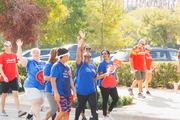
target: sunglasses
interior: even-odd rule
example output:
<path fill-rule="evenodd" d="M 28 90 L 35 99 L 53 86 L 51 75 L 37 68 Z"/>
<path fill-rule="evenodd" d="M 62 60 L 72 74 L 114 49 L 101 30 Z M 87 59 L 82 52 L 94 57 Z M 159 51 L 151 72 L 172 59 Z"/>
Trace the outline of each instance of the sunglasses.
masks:
<path fill-rule="evenodd" d="M 91 48 L 84 48 L 87 50 L 91 50 Z"/>
<path fill-rule="evenodd" d="M 107 55 L 107 52 L 103 52 L 105 53 L 102 53 L 102 55 Z"/>
<path fill-rule="evenodd" d="M 84 56 L 84 58 L 91 58 L 91 56 Z"/>
<path fill-rule="evenodd" d="M 145 46 L 145 44 L 141 43 L 141 45 Z"/>

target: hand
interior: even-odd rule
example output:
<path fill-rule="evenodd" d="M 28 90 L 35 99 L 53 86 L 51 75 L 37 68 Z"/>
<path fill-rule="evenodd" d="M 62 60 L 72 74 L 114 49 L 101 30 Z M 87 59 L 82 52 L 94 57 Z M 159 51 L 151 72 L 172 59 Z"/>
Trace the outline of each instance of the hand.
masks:
<path fill-rule="evenodd" d="M 135 72 L 134 68 L 131 68 L 131 73 L 134 73 Z"/>
<path fill-rule="evenodd" d="M 78 41 L 78 47 L 81 47 L 83 45 L 84 41 L 83 39 L 82 39 Z"/>
<path fill-rule="evenodd" d="M 86 38 L 85 37 L 85 33 L 83 33 L 80 29 L 79 33 L 82 39 Z"/>
<path fill-rule="evenodd" d="M 116 80 L 116 84 L 120 83 L 119 82 L 119 80 Z"/>
<path fill-rule="evenodd" d="M 76 93 L 73 93 L 73 101 L 76 100 Z"/>
<path fill-rule="evenodd" d="M 18 83 L 21 83 L 21 79 L 19 77 L 18 79 Z"/>
<path fill-rule="evenodd" d="M 17 46 L 20 47 L 22 46 L 23 42 L 22 43 L 21 39 L 18 39 L 16 42 Z"/>
<path fill-rule="evenodd" d="M 56 101 L 60 101 L 60 97 L 58 93 L 54 93 L 55 102 Z"/>
<path fill-rule="evenodd" d="M 5 76 L 3 76 L 5 82 L 9 82 L 7 77 Z"/>

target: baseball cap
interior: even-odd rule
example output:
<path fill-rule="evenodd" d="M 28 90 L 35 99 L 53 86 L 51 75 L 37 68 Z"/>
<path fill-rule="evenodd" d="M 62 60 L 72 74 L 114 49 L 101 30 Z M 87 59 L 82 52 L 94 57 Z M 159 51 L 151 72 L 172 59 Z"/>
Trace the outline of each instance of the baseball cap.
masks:
<path fill-rule="evenodd" d="M 4 44 L 4 45 L 9 46 L 11 46 L 11 42 L 10 41 L 6 41 Z"/>
<path fill-rule="evenodd" d="M 151 50 L 151 47 L 149 45 L 145 45 L 145 47 L 144 48 L 148 50 Z"/>

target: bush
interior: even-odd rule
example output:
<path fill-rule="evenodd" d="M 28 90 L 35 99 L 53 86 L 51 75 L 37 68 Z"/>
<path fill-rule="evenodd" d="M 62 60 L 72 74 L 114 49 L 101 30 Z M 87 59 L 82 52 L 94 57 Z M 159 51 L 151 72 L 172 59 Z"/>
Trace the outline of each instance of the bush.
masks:
<path fill-rule="evenodd" d="M 177 62 L 154 62 L 154 64 L 158 71 L 157 74 L 153 69 L 152 74 L 152 80 L 150 84 L 149 85 L 154 88 L 159 87 L 167 88 L 171 88 L 173 87 L 171 83 L 172 82 L 178 82 L 178 80 L 180 77 L 178 73 L 176 72 L 177 70 Z M 134 79 L 134 73 L 133 75 L 130 71 L 130 66 L 128 62 L 123 62 L 121 66 L 122 67 L 117 68 L 117 74 L 119 78 L 119 86 L 127 86 L 129 87 L 132 83 Z M 72 78 L 74 78 L 74 74 L 76 66 L 75 63 L 75 61 L 68 61 L 68 63 L 71 69 L 72 74 Z M 18 64 L 19 72 L 21 76 L 27 76 L 26 75 L 26 68 L 21 66 L 18 62 Z M 95 65 L 98 66 L 99 62 L 95 62 Z M 24 78 L 26 77 L 22 77 Z M 25 79 L 21 79 L 23 80 Z"/>
<path fill-rule="evenodd" d="M 133 100 L 133 97 L 127 96 L 129 97 L 125 96 L 123 97 L 119 96 L 118 103 L 117 101 L 116 107 L 119 107 L 131 104 Z M 99 110 L 102 109 L 102 99 L 100 94 L 101 94 L 99 90 L 98 93 L 98 100 L 97 105 Z M 78 102 L 77 98 L 76 100 L 72 102 L 71 106 L 74 107 L 76 107 L 78 103 Z M 112 99 L 109 95 L 108 104 L 107 106 L 109 107 L 109 106 L 112 101 Z M 88 102 L 86 104 L 86 108 L 89 109 L 90 109 L 90 106 Z"/>

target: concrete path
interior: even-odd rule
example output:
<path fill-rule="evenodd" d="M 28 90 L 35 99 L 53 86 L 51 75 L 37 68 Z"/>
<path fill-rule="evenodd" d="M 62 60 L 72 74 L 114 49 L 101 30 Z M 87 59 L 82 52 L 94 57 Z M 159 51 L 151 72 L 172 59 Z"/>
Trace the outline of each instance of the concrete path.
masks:
<path fill-rule="evenodd" d="M 145 99 L 139 98 L 137 96 L 138 92 L 138 88 L 134 88 L 134 97 L 133 104 L 131 105 L 115 108 L 112 113 L 111 112 L 112 116 L 115 120 L 180 120 L 180 90 L 179 93 L 175 93 L 173 90 L 165 89 L 150 89 L 150 91 L 152 95 L 150 96 L 146 96 L 146 98 Z M 18 118 L 17 116 L 17 112 L 16 108 L 12 94 L 9 94 L 7 98 L 5 109 L 9 116 L 8 117 L 4 117 L 0 116 L 0 120 L 25 120 L 25 116 Z M 19 92 L 19 96 L 21 107 L 23 110 L 28 111 L 30 107 L 30 104 L 26 97 L 24 92 L 20 93 Z M 46 113 L 49 109 L 49 106 L 46 99 L 45 98 L 45 102 L 42 108 L 41 116 L 41 120 L 45 117 Z M 127 87 L 118 87 L 118 91 L 119 95 L 124 96 L 129 96 L 129 94 L 127 90 Z M 72 108 L 72 110 L 70 114 L 70 120 L 74 120 L 75 112 L 75 108 Z M 103 110 L 99 110 L 99 120 L 103 120 L 102 111 Z M 86 110 L 86 115 L 88 119 L 90 115 L 90 110 Z"/>

